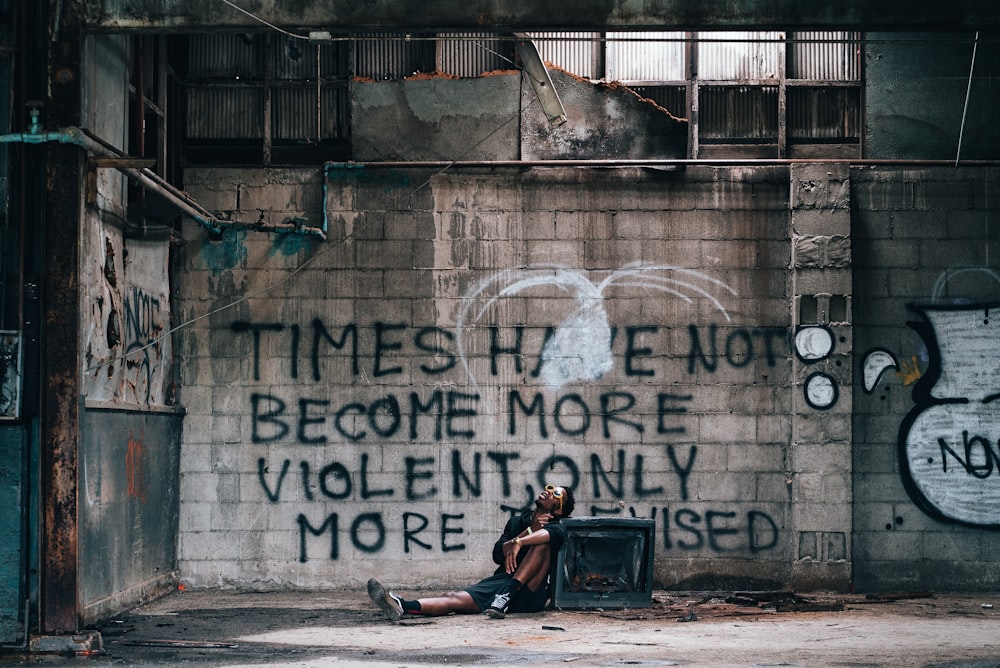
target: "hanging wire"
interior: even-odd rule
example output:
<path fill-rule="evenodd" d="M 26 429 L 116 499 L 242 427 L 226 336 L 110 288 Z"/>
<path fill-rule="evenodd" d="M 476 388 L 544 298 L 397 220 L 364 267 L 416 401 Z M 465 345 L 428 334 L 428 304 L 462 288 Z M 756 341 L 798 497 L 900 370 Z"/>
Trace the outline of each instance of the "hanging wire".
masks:
<path fill-rule="evenodd" d="M 272 24 L 267 21 L 240 7 L 229 0 L 220 0 L 225 4 L 255 20 L 281 33 L 293 38 L 305 40 L 309 40 L 309 36 L 300 35 L 293 33 Z"/>
<path fill-rule="evenodd" d="M 956 155 L 955 166 L 958 166 L 960 157 L 967 112 L 970 96 L 977 50 L 979 38 L 979 30 L 975 34 L 975 38 L 972 55 L 972 61 L 970 67 L 970 71 L 968 79 L 967 89 L 963 111 Z"/>

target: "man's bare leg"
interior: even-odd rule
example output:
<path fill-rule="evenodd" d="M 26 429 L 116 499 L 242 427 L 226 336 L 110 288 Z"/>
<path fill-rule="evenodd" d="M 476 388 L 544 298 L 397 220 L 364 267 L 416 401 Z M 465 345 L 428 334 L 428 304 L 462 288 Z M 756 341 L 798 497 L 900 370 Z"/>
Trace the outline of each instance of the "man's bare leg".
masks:
<path fill-rule="evenodd" d="M 496 619 L 503 619 L 510 604 L 523 590 L 538 591 L 544 584 L 549 571 L 551 555 L 551 548 L 546 544 L 532 546 L 528 548 L 517 568 L 512 575 L 512 582 L 506 591 L 500 593 L 486 611 L 487 616 Z"/>
<path fill-rule="evenodd" d="M 480 608 L 467 591 L 452 591 L 437 597 L 421 598 L 416 600 L 420 605 L 420 610 L 415 613 L 430 616 L 439 616 L 453 613 L 468 614 L 475 614 L 480 612 Z"/>

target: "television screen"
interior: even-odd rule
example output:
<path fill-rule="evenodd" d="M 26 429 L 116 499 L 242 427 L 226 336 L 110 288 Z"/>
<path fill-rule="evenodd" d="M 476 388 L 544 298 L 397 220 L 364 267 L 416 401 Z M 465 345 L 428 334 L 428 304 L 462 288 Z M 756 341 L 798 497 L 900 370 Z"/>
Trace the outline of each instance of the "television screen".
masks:
<path fill-rule="evenodd" d="M 654 520 L 642 518 L 569 518 L 563 521 L 567 531 L 566 539 L 558 555 L 553 601 L 556 607 L 575 608 L 648 607 L 651 603 L 654 530 Z"/>

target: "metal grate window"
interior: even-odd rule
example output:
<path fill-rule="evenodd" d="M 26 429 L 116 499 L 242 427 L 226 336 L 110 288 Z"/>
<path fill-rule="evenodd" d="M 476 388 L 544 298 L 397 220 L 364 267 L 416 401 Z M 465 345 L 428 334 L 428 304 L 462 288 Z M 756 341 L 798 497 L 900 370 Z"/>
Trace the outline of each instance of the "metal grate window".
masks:
<path fill-rule="evenodd" d="M 608 32 L 539 32 L 530 34 L 543 60 L 582 78 L 597 81 L 618 81 L 691 123 L 689 150 L 690 157 L 727 155 L 784 156 L 810 144 L 822 156 L 825 144 L 859 147 L 862 126 L 860 33 L 824 32 L 730 31 L 726 32 L 614 31 Z M 186 122 L 188 157 L 208 161 L 220 160 L 220 146 L 243 159 L 273 163 L 308 155 L 311 149 L 325 160 L 350 158 L 350 112 L 349 83 L 352 77 L 381 80 L 409 78 L 422 73 L 472 78 L 516 66 L 512 36 L 483 32 L 446 32 L 438 34 L 364 33 L 320 45 L 281 34 L 210 34 L 189 36 L 186 45 Z"/>
<path fill-rule="evenodd" d="M 186 128 L 188 161 L 196 163 L 223 161 L 277 163 L 308 159 L 311 154 L 333 157 L 345 157 L 349 130 L 348 78 L 349 68 L 342 43 L 317 44 L 283 35 L 261 34 L 208 34 L 189 36 L 186 45 Z"/>

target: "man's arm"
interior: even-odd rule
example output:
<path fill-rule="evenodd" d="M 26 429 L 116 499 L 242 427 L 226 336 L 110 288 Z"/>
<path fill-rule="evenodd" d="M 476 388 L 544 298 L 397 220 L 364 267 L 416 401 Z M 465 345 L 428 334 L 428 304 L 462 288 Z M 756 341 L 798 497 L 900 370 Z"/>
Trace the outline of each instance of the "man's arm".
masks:
<path fill-rule="evenodd" d="M 504 544 L 509 541 L 515 536 L 524 531 L 524 523 L 521 516 L 514 516 L 506 523 L 501 535 L 494 545 L 492 554 L 494 562 L 498 565 L 504 565 L 505 558 L 503 548 Z"/>

